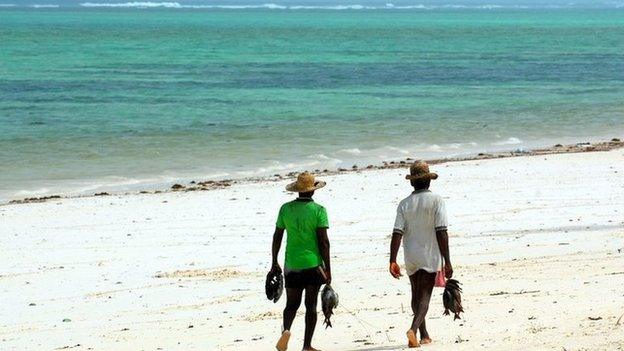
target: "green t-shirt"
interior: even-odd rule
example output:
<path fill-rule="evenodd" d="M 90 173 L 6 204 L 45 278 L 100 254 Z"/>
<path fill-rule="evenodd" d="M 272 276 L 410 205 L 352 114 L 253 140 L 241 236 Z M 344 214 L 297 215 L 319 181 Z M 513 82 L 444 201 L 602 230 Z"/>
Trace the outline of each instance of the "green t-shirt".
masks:
<path fill-rule="evenodd" d="M 316 267 L 322 265 L 322 260 L 319 249 L 317 236 L 316 232 L 317 228 L 329 228 L 327 213 L 325 208 L 311 200 L 305 199 L 298 199 L 293 201 L 286 203 L 280 208 L 276 226 L 287 231 L 287 237 L 285 267 L 296 270 L 305 269 Z"/>

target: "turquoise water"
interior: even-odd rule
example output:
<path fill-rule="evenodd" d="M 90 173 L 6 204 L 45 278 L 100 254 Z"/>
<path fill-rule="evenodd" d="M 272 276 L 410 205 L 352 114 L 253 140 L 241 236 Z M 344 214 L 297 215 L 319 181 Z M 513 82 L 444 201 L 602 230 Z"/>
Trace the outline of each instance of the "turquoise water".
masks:
<path fill-rule="evenodd" d="M 624 9 L 559 9 L 351 10 L 191 9 L 79 8 L 38 9 L 1 7 L 0 16 L 0 200 L 59 192 L 72 193 L 157 187 L 179 180 L 241 177 L 271 174 L 289 170 L 334 168 L 407 157 L 435 157 L 623 136 L 624 124 Z"/>

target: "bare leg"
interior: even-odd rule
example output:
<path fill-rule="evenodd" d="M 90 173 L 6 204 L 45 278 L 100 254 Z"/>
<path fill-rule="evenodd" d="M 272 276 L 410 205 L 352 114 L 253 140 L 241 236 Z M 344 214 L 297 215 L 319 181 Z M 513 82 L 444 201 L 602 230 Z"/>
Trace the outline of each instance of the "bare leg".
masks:
<path fill-rule="evenodd" d="M 421 332 L 421 339 L 425 336 L 429 337 L 426 328 L 425 319 L 428 309 L 432 292 L 434 286 L 436 273 L 429 273 L 423 270 L 420 270 L 409 277 L 412 289 L 412 299 L 411 304 L 414 315 L 412 325 L 410 329 L 415 333 L 422 327 Z"/>
<path fill-rule="evenodd" d="M 286 288 L 287 295 L 287 299 L 286 306 L 283 313 L 283 326 L 284 330 L 290 330 L 298 309 L 301 303 L 303 291 L 303 289 Z"/>
<path fill-rule="evenodd" d="M 432 342 L 431 338 L 430 337 L 426 328 L 426 320 L 423 320 L 423 321 L 419 327 L 420 337 L 420 343 L 423 344 L 428 344 Z"/>
<path fill-rule="evenodd" d="M 305 350 L 315 350 L 311 345 L 311 343 L 317 321 L 317 300 L 320 286 L 314 286 L 308 285 L 305 290 L 305 305 L 306 309 L 305 318 L 305 332 L 303 348 Z"/>
<path fill-rule="evenodd" d="M 281 336 L 276 345 L 276 349 L 279 351 L 286 351 L 288 347 L 288 343 L 290 338 L 290 329 L 294 320 L 297 311 L 300 305 L 302 297 L 303 289 L 298 289 L 286 288 L 287 295 L 287 299 L 286 306 L 283 313 L 283 331 Z"/>

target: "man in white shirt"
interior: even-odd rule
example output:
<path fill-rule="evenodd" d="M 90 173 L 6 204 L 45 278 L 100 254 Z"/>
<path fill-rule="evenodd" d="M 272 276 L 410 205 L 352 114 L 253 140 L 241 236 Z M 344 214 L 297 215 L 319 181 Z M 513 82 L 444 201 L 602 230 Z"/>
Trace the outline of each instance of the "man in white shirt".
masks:
<path fill-rule="evenodd" d="M 407 332 L 408 342 L 408 347 L 418 347 L 422 344 L 428 344 L 432 341 L 426 329 L 425 319 L 435 281 L 436 273 L 444 268 L 446 279 L 451 278 L 453 273 L 448 246 L 447 221 L 446 209 L 443 199 L 429 190 L 431 179 L 437 179 L 437 174 L 429 171 L 429 166 L 424 161 L 417 161 L 410 168 L 410 174 L 406 176 L 415 190 L 409 196 L 400 202 L 393 231 L 390 250 L 390 274 L 397 279 L 402 276 L 400 267 L 395 260 L 402 240 L 404 248 L 405 267 L 411 283 L 412 297 L 411 305 L 414 315 L 411 327 Z M 420 343 L 415 335 L 420 330 Z"/>

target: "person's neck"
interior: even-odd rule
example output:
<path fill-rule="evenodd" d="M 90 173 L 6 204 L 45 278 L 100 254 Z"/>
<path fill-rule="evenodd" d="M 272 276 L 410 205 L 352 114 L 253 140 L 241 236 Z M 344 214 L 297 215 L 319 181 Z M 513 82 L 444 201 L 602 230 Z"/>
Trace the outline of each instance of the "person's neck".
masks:
<path fill-rule="evenodd" d="M 312 193 L 298 193 L 298 197 L 297 200 L 304 201 L 312 201 Z"/>

